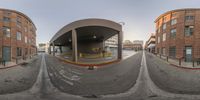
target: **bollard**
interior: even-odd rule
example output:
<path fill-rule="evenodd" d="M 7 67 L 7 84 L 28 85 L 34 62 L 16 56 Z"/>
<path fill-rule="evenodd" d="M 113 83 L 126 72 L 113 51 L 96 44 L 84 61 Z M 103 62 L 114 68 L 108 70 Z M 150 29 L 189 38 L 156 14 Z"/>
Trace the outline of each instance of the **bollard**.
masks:
<path fill-rule="evenodd" d="M 160 57 L 161 59 L 161 54 Z"/>
<path fill-rule="evenodd" d="M 18 64 L 18 59 L 16 57 L 16 64 Z"/>
<path fill-rule="evenodd" d="M 195 65 L 195 61 L 193 59 L 193 68 Z"/>
<path fill-rule="evenodd" d="M 7 61 L 3 60 L 3 64 L 5 67 L 6 63 L 5 62 Z"/>
<path fill-rule="evenodd" d="M 179 66 L 181 66 L 181 58 L 179 58 Z"/>
<path fill-rule="evenodd" d="M 168 55 L 167 57 L 167 63 L 168 61 Z"/>

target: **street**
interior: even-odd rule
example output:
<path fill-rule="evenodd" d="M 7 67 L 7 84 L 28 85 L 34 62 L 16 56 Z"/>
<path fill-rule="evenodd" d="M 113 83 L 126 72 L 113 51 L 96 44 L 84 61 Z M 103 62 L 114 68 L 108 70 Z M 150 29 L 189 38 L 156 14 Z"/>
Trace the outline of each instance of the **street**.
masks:
<path fill-rule="evenodd" d="M 64 92 L 72 94 L 85 96 L 96 95 L 101 95 L 112 94 L 121 93 L 126 91 L 136 83 L 136 79 L 137 79 L 140 67 L 140 65 L 142 57 L 142 52 L 140 52 L 131 57 L 128 58 L 123 61 L 118 63 L 114 63 L 110 65 L 101 66 L 98 68 L 94 70 L 87 70 L 89 69 L 83 67 L 81 68 L 77 66 L 69 64 L 64 63 L 60 61 L 54 57 L 47 55 L 45 57 L 48 68 L 48 71 L 51 79 L 54 85 L 59 89 Z"/>
<path fill-rule="evenodd" d="M 157 74 L 149 69 L 149 60 L 148 55 L 142 53 L 144 52 L 140 52 L 126 59 L 119 63 L 106 66 L 93 70 L 89 70 L 86 68 L 79 67 L 71 65 L 67 65 L 62 62 L 60 62 L 53 57 L 45 54 L 41 54 L 41 61 L 39 73 L 36 81 L 30 89 L 20 92 L 9 94 L 4 94 L 0 95 L 0 100 L 17 100 L 15 99 L 24 100 L 67 100 L 89 100 L 87 99 L 94 100 L 134 100 L 192 100 L 196 100 L 196 98 L 200 98 L 198 96 L 194 97 L 189 95 L 184 95 L 184 96 L 177 94 L 167 95 L 171 93 L 165 92 L 165 88 L 160 89 L 160 85 L 158 84 L 159 80 L 154 81 L 154 75 L 152 79 L 152 73 Z M 163 82 L 162 78 L 159 79 Z M 65 65 L 66 67 L 61 67 Z"/>

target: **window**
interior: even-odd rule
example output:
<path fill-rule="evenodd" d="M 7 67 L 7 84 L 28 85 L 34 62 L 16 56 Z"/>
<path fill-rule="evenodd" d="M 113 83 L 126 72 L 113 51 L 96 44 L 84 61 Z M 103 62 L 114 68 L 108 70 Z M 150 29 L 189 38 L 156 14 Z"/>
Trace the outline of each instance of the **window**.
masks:
<path fill-rule="evenodd" d="M 172 13 L 171 17 L 174 18 L 172 17 L 176 17 L 176 13 Z"/>
<path fill-rule="evenodd" d="M 21 22 L 21 17 L 19 16 L 17 16 L 16 20 L 17 22 Z"/>
<path fill-rule="evenodd" d="M 19 28 L 21 28 L 21 17 L 17 16 L 16 21 L 18 29 Z"/>
<path fill-rule="evenodd" d="M 191 36 L 193 33 L 194 26 L 185 26 L 185 36 Z"/>
<path fill-rule="evenodd" d="M 17 56 L 22 56 L 22 49 L 19 47 L 17 47 Z"/>
<path fill-rule="evenodd" d="M 166 24 L 167 23 L 163 24 L 163 30 L 167 29 L 166 28 Z"/>
<path fill-rule="evenodd" d="M 17 34 L 16 37 L 17 35 L 17 40 L 21 40 L 21 32 L 17 32 Z"/>
<path fill-rule="evenodd" d="M 194 20 L 194 16 L 185 16 L 185 21 L 187 21 Z"/>
<path fill-rule="evenodd" d="M 167 17 L 164 17 L 163 20 L 164 23 L 168 22 L 167 21 Z"/>
<path fill-rule="evenodd" d="M 166 41 L 166 33 L 163 33 L 162 40 L 165 41 Z"/>
<path fill-rule="evenodd" d="M 6 22 L 10 22 L 11 19 L 8 17 L 3 17 L 3 21 Z"/>
<path fill-rule="evenodd" d="M 25 36 L 25 43 L 27 43 L 27 36 Z"/>
<path fill-rule="evenodd" d="M 28 40 L 29 44 L 31 44 L 31 39 Z"/>
<path fill-rule="evenodd" d="M 28 32 L 28 31 L 27 27 L 24 27 L 24 31 L 27 32 Z"/>
<path fill-rule="evenodd" d="M 176 36 L 176 29 L 172 29 L 170 32 L 170 38 L 175 38 Z"/>
<path fill-rule="evenodd" d="M 7 11 L 5 11 L 2 13 L 6 16 L 10 16 L 11 14 L 11 12 Z"/>
<path fill-rule="evenodd" d="M 162 51 L 162 55 L 164 55 L 165 57 L 166 53 L 166 50 L 163 46 Z"/>
<path fill-rule="evenodd" d="M 177 19 L 172 19 L 171 21 L 171 25 L 173 25 L 177 23 Z"/>
<path fill-rule="evenodd" d="M 20 28 L 21 28 L 21 22 L 17 22 L 17 27 Z"/>
<path fill-rule="evenodd" d="M 5 37 L 10 37 L 11 31 L 12 30 L 8 27 L 5 27 L 4 25 L 3 29 L 3 33 Z"/>
<path fill-rule="evenodd" d="M 195 12 L 191 10 L 186 10 L 186 14 L 191 14 Z"/>
<path fill-rule="evenodd" d="M 177 57 L 176 56 L 176 48 L 177 47 L 173 46 L 169 48 L 169 56 L 173 58 Z"/>

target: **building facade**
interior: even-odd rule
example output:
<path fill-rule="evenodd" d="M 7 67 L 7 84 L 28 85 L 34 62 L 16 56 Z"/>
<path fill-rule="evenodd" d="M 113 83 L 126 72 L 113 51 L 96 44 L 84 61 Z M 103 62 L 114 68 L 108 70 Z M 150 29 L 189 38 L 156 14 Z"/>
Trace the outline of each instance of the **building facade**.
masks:
<path fill-rule="evenodd" d="M 169 11 L 161 15 L 155 20 L 156 28 L 156 53 L 161 55 L 166 56 L 173 58 L 183 59 L 188 62 L 193 61 L 191 60 L 200 58 L 200 9 L 179 9 L 175 10 Z"/>
<path fill-rule="evenodd" d="M 125 40 L 123 43 L 123 49 L 126 50 L 133 50 L 133 43 L 129 40 Z"/>
<path fill-rule="evenodd" d="M 152 33 L 149 39 L 148 40 L 147 42 L 146 40 L 145 48 L 148 52 L 153 53 L 155 53 L 155 48 L 156 38 L 155 34 Z"/>
<path fill-rule="evenodd" d="M 105 54 L 105 49 L 104 51 L 105 45 L 105 41 L 112 37 L 113 36 L 117 35 L 117 42 L 118 40 L 117 49 L 117 56 L 115 60 L 121 60 L 122 58 L 122 37 L 123 33 L 122 31 L 122 27 L 119 23 L 112 21 L 104 19 L 92 18 L 88 19 L 84 19 L 76 21 L 73 22 L 68 24 L 59 30 L 52 38 L 49 43 L 50 45 L 50 49 L 51 47 L 53 51 L 49 53 L 55 55 L 56 53 L 56 47 L 59 47 L 60 50 L 58 51 L 63 51 L 63 47 L 71 49 L 66 52 L 60 52 L 63 53 L 70 53 L 69 57 L 71 58 L 70 60 L 76 63 L 80 61 L 83 57 L 89 56 L 94 59 L 105 57 L 103 56 L 97 56 L 102 54 L 101 53 Z"/>
<path fill-rule="evenodd" d="M 143 50 L 143 41 L 141 40 L 134 40 L 133 43 L 133 50 L 138 51 Z"/>
<path fill-rule="evenodd" d="M 22 13 L 14 10 L 2 9 L 0 9 L 0 60 L 9 61 L 14 61 L 17 59 L 25 59 L 32 56 L 36 54 L 36 28 L 34 24 L 29 17 L 28 17 Z"/>
<path fill-rule="evenodd" d="M 105 47 L 108 48 L 117 48 L 118 44 L 118 38 L 116 34 L 115 36 L 113 36 L 105 41 Z"/>
<path fill-rule="evenodd" d="M 37 52 L 43 52 L 48 53 L 49 45 L 49 43 L 39 43 L 38 45 Z"/>

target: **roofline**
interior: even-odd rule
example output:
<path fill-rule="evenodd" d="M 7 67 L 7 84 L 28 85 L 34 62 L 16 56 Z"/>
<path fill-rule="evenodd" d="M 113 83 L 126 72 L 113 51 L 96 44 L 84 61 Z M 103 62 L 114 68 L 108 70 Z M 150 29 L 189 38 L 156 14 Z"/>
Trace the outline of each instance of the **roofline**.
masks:
<path fill-rule="evenodd" d="M 1 8 L 0 9 L 2 11 L 10 11 L 21 15 L 29 20 L 34 26 L 37 31 L 37 29 L 35 25 L 31 19 L 26 15 L 23 13 L 16 10 L 9 9 Z"/>
<path fill-rule="evenodd" d="M 163 14 L 162 14 L 158 17 L 157 18 L 154 22 L 156 23 L 160 18 L 170 13 L 179 11 L 192 10 L 200 10 L 200 8 L 183 8 L 181 9 L 177 9 L 168 11 Z"/>
<path fill-rule="evenodd" d="M 53 41 L 56 36 L 57 35 L 63 30 L 67 27 L 69 27 L 74 26 L 72 25 L 78 23 L 83 22 L 89 20 L 97 20 L 104 21 L 116 24 L 117 26 L 118 24 L 120 28 L 121 27 L 123 26 L 121 24 L 110 20 L 98 18 L 87 18 L 85 19 L 78 20 L 68 23 L 70 24 L 68 24 L 64 26 L 59 30 L 58 30 L 54 36 L 50 39 L 50 43 Z"/>

